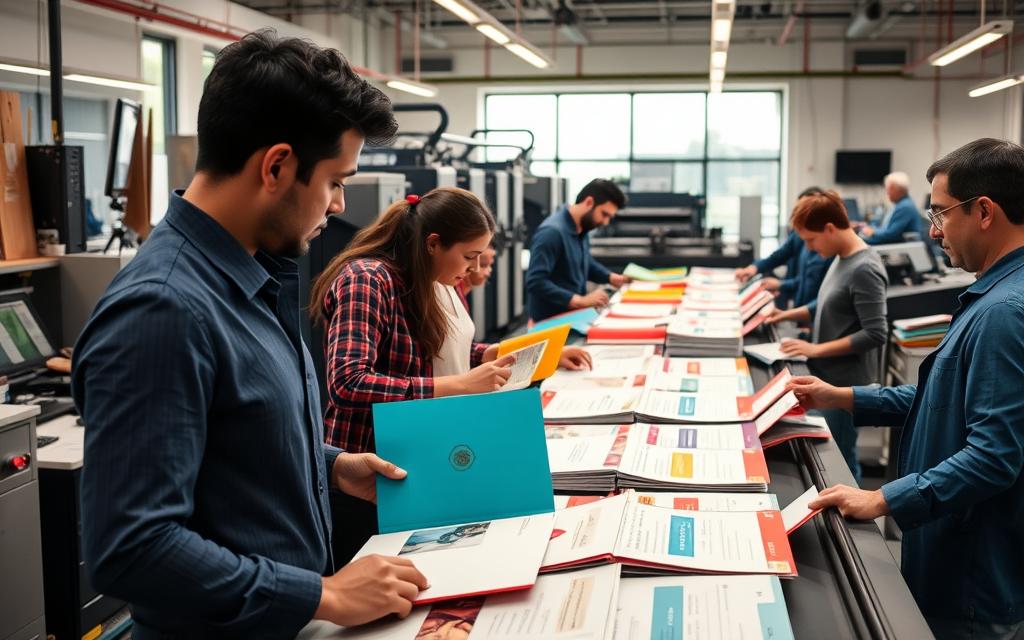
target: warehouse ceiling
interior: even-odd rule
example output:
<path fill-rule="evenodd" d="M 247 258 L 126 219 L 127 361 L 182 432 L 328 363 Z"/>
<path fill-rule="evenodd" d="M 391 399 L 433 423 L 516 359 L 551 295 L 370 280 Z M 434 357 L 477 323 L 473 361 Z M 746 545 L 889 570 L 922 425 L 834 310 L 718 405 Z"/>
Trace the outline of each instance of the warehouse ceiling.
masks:
<path fill-rule="evenodd" d="M 732 39 L 736 42 L 777 41 L 787 27 L 795 37 L 802 37 L 801 29 L 806 26 L 811 40 L 923 40 L 932 43 L 941 38 L 944 44 L 950 31 L 955 38 L 979 24 L 980 2 L 963 0 L 902 0 L 890 2 L 837 0 L 738 0 Z M 549 45 L 553 37 L 560 44 L 642 44 L 708 42 L 711 4 L 708 0 L 517 0 L 490 0 L 476 0 L 477 4 L 513 29 L 518 15 L 524 34 L 539 45 Z M 455 16 L 427 0 L 239 0 L 240 4 L 290 21 L 304 14 L 348 14 L 358 17 L 372 13 L 391 26 L 398 15 L 407 25 L 419 7 L 424 32 L 438 36 L 434 41 L 453 47 L 479 45 L 483 38 Z M 985 14 L 992 19 L 1005 15 L 1024 14 L 1024 0 L 1009 0 L 988 5 Z M 860 24 L 851 32 L 850 27 L 860 15 Z M 425 49 L 432 45 L 429 36 L 424 42 Z"/>

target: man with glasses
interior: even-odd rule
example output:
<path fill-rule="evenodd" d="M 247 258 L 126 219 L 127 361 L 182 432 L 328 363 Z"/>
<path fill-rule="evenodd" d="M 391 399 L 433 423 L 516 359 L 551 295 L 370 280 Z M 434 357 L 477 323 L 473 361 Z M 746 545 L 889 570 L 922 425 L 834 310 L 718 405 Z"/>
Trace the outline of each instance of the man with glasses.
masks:
<path fill-rule="evenodd" d="M 1024 148 L 1014 143 L 980 138 L 934 163 L 926 174 L 932 185 L 930 236 L 941 244 L 953 265 L 977 273 L 977 281 L 960 296 L 950 329 L 940 346 L 920 365 L 919 384 L 885 388 L 875 386 L 836 388 L 812 377 L 796 377 L 790 385 L 805 407 L 850 410 L 857 424 L 904 426 L 899 455 L 899 478 L 872 492 L 840 485 L 823 490 L 811 508 L 837 507 L 844 516 L 866 520 L 890 513 L 903 530 L 902 573 L 937 638 L 1024 638 L 1024 396 L 1020 389 L 1024 376 Z"/>

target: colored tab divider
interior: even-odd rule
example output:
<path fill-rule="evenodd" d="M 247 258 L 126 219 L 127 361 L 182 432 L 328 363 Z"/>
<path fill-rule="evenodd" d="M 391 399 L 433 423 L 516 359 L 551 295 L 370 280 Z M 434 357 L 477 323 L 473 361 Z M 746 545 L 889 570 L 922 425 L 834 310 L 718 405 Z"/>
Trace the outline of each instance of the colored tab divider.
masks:
<path fill-rule="evenodd" d="M 756 424 L 749 422 L 745 422 L 741 424 L 744 446 L 745 449 L 756 449 L 761 448 L 761 443 Z"/>
<path fill-rule="evenodd" d="M 668 554 L 673 556 L 693 558 L 695 551 L 695 544 L 694 537 L 695 533 L 694 518 L 689 516 L 679 516 L 673 515 L 670 520 L 669 543 Z"/>
<path fill-rule="evenodd" d="M 753 482 L 769 484 L 770 479 L 764 454 L 762 448 L 753 448 L 742 451 L 745 472 L 747 476 L 748 482 Z"/>
<path fill-rule="evenodd" d="M 780 511 L 757 511 L 758 525 L 760 529 L 766 561 L 770 570 L 791 576 L 797 576 L 797 569 Z"/>
<path fill-rule="evenodd" d="M 659 640 L 683 640 L 684 626 L 684 609 L 685 605 L 684 590 L 683 586 L 659 586 L 654 588 L 651 627 L 651 638 Z"/>

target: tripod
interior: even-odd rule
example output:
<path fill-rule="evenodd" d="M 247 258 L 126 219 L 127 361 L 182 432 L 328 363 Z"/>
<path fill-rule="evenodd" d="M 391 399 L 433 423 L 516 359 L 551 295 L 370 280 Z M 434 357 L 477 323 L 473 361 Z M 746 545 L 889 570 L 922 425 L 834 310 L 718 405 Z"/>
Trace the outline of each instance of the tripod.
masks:
<path fill-rule="evenodd" d="M 118 242 L 118 255 L 125 248 L 132 248 L 136 246 L 135 234 L 128 226 L 124 224 L 124 203 L 120 198 L 116 197 L 111 198 L 110 208 L 120 213 L 112 224 L 112 233 L 103 251 L 104 254 L 108 252 L 116 239 Z"/>

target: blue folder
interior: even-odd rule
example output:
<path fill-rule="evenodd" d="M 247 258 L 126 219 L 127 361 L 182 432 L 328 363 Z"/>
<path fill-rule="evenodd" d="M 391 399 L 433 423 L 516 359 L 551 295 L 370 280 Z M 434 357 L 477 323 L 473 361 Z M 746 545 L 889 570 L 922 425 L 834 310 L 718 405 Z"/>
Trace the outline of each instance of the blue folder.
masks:
<path fill-rule="evenodd" d="M 554 508 L 550 469 L 548 460 L 539 390 L 534 388 L 516 391 L 377 404 L 373 406 L 374 429 L 377 454 L 407 471 L 409 476 L 400 481 L 377 477 L 379 531 L 385 533 L 552 512 Z"/>
<path fill-rule="evenodd" d="M 571 324 L 571 329 L 581 334 L 586 335 L 588 329 L 595 319 L 599 316 L 599 312 L 593 308 L 587 308 L 581 310 L 562 314 L 540 321 L 534 324 L 529 332 L 534 332 L 550 328 L 567 324 Z"/>

